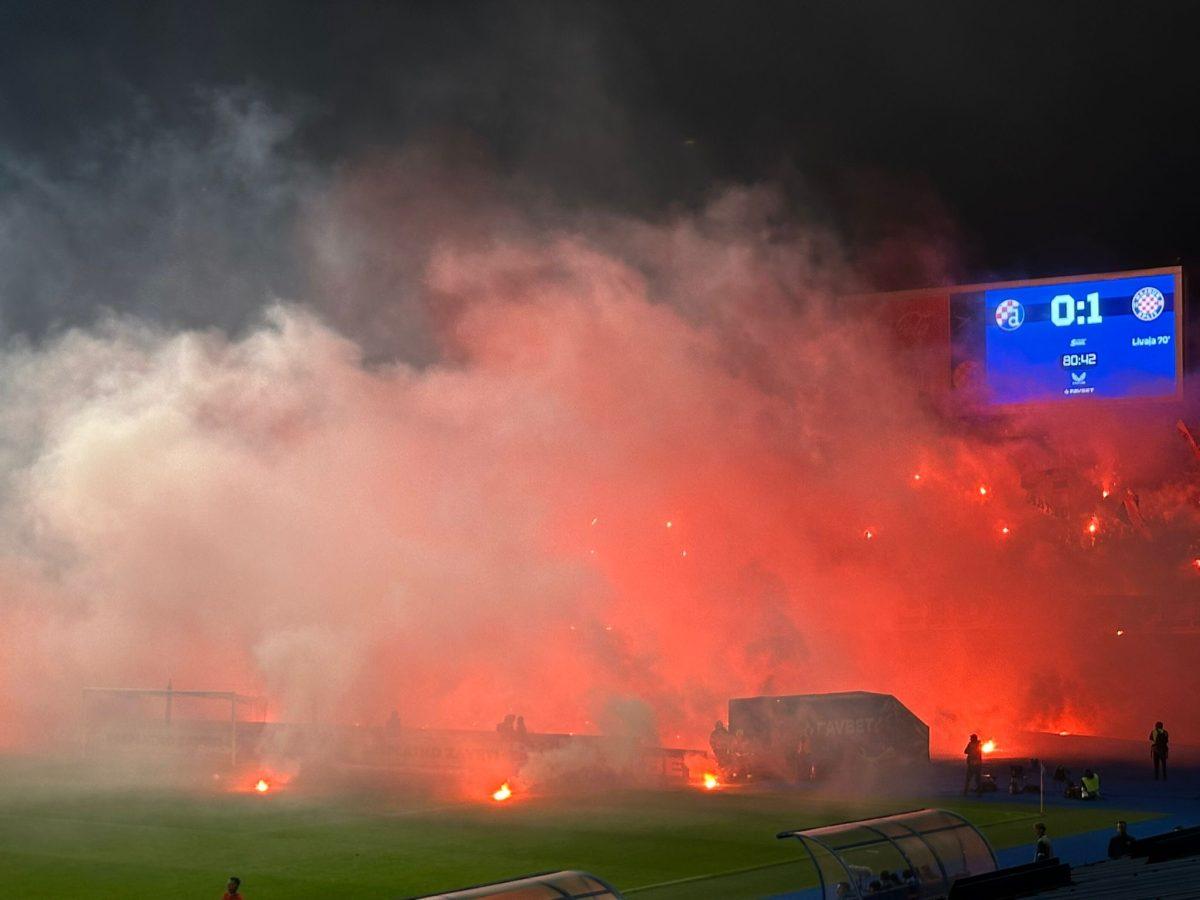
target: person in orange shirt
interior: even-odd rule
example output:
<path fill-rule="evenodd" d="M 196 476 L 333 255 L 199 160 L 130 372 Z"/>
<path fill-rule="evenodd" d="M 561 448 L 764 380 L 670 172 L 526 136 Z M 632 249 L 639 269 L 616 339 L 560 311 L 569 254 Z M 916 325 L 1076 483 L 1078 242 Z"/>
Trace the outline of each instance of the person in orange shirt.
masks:
<path fill-rule="evenodd" d="M 239 891 L 241 882 L 241 878 L 231 876 L 227 884 L 223 900 L 244 900 Z"/>

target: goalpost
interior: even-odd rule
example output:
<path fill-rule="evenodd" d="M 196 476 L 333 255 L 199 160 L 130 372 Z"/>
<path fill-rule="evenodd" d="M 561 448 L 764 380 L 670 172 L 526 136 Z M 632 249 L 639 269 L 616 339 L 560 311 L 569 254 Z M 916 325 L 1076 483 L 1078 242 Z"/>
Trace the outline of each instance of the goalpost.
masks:
<path fill-rule="evenodd" d="M 264 704 L 262 698 L 225 691 L 175 690 L 169 681 L 166 689 L 83 687 L 83 701 L 81 747 L 83 755 L 87 756 L 96 737 L 93 718 L 89 713 L 98 702 L 105 698 L 122 703 L 127 707 L 130 702 L 162 700 L 162 730 L 168 738 L 173 734 L 174 709 L 176 701 L 180 699 L 210 701 L 228 705 L 228 749 L 230 766 L 236 766 L 238 753 L 238 735 L 239 709 L 250 707 L 260 707 Z"/>

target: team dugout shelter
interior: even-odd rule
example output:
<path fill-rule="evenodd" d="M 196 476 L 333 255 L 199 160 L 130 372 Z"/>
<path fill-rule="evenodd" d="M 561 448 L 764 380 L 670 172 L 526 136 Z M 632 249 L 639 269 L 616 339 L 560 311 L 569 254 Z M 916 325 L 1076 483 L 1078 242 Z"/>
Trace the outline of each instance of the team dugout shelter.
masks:
<path fill-rule="evenodd" d="M 510 880 L 485 884 L 422 897 L 414 900 L 481 900 L 488 897 L 497 900 L 621 900 L 622 895 L 610 884 L 593 874 L 576 870 L 564 870 L 533 874 Z"/>
<path fill-rule="evenodd" d="M 947 810 L 926 808 L 881 817 L 778 833 L 778 839 L 798 839 L 811 859 L 819 879 L 821 897 L 836 900 L 847 898 L 922 898 L 945 897 L 955 879 L 997 871 L 996 855 L 985 837 L 963 817 Z"/>

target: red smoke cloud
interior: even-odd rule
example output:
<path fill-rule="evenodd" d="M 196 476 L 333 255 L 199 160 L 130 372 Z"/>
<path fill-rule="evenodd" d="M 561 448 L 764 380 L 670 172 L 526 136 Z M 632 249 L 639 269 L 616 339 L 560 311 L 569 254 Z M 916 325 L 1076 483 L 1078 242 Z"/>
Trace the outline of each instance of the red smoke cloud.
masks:
<path fill-rule="evenodd" d="M 31 742 L 77 727 L 79 689 L 86 684 L 201 687 L 267 694 L 278 718 L 379 722 L 395 707 L 406 724 L 489 728 L 507 711 L 522 712 L 535 730 L 655 732 L 667 744 L 698 744 L 731 695 L 861 689 L 894 692 L 932 725 L 935 746 L 955 749 L 969 730 L 1004 736 L 1026 727 L 1113 733 L 1191 714 L 1184 691 L 1161 690 L 1150 710 L 1143 695 L 1170 670 L 1164 652 L 1097 595 L 1163 595 L 1182 588 L 1197 516 L 1185 473 L 1185 449 L 1158 412 L 1067 422 L 1056 412 L 1001 421 L 951 415 L 926 395 L 873 316 L 838 299 L 857 284 L 827 233 L 787 222 L 770 191 L 729 190 L 703 212 L 657 223 L 514 210 L 468 189 L 446 199 L 438 184 L 417 191 L 400 169 L 372 167 L 345 181 L 309 212 L 315 282 L 334 292 L 321 313 L 282 303 L 245 335 L 164 331 L 127 319 L 3 354 L 10 495 L 3 510 L 2 731 Z M 428 358 L 420 365 L 378 361 L 341 330 L 377 316 L 385 344 L 397 329 Z M 1152 535 L 1134 533 L 1099 496 L 1102 480 L 1138 487 Z M 1039 511 L 1029 472 L 1068 467 L 1077 483 Z M 1090 515 L 1104 523 L 1095 542 L 1083 536 Z"/>

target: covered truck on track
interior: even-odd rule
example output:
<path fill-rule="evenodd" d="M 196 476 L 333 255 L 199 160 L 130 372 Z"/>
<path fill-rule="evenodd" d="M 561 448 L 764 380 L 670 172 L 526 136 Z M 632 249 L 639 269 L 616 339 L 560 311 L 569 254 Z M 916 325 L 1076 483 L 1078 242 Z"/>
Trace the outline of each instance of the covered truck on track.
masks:
<path fill-rule="evenodd" d="M 893 695 L 865 692 L 836 693 L 738 698 L 729 700 L 729 729 L 738 750 L 733 763 L 734 777 L 775 778 L 798 780 L 820 779 L 840 771 L 863 773 L 879 769 L 903 768 L 929 762 L 929 728 Z"/>

